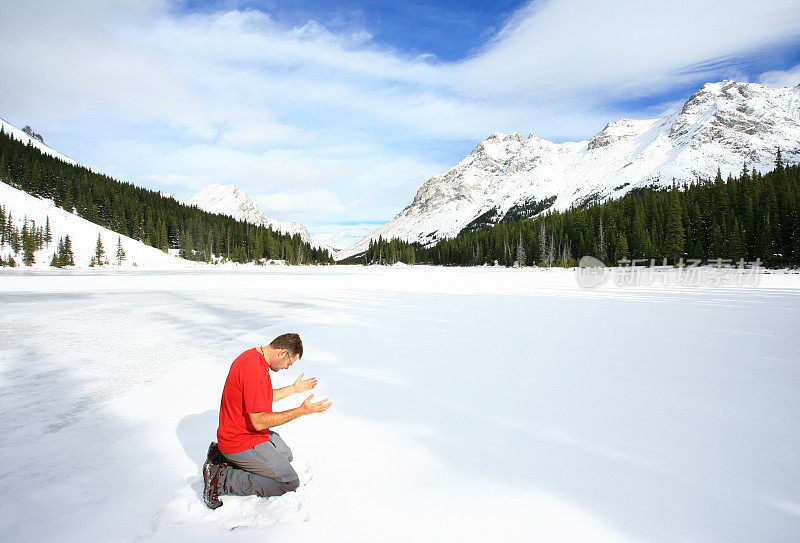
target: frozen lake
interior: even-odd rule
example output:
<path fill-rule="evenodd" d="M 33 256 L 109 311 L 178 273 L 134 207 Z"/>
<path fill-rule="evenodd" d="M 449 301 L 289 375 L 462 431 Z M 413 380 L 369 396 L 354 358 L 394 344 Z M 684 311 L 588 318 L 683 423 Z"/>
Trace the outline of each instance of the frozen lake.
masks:
<path fill-rule="evenodd" d="M 610 541 L 797 542 L 800 525 L 800 275 L 765 275 L 757 286 L 651 286 L 580 288 L 572 271 L 409 267 L 268 268 L 52 272 L 0 271 L 0 474 L 3 511 L 0 530 L 9 541 L 481 541 Z M 298 492 L 272 499 L 223 497 L 224 507 L 212 512 L 202 504 L 200 468 L 209 442 L 215 438 L 220 393 L 230 364 L 239 353 L 291 330 L 302 334 L 306 354 L 290 371 L 272 376 L 276 387 L 288 384 L 301 372 L 319 379 L 316 397 L 331 397 L 333 409 L 275 428 L 293 449 L 302 484 Z M 303 399 L 299 394 L 274 406 L 277 411 L 294 407 Z"/>

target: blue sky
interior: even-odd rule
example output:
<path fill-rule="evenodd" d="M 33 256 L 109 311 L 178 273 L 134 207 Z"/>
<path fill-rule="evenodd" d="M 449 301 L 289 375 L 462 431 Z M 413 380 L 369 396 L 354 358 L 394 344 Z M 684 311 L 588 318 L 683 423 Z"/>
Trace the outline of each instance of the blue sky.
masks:
<path fill-rule="evenodd" d="M 457 61 L 477 52 L 508 22 L 514 11 L 528 3 L 523 1 L 498 0 L 493 2 L 481 1 L 411 1 L 405 2 L 378 0 L 372 1 L 339 1 L 321 0 L 312 2 L 291 0 L 259 1 L 202 1 L 191 0 L 175 5 L 175 11 L 186 13 L 210 13 L 220 10 L 259 10 L 269 13 L 278 23 L 291 27 L 301 26 L 314 19 L 333 32 L 341 32 L 367 30 L 372 36 L 371 41 L 377 45 L 397 49 L 411 55 L 435 55 L 436 59 L 447 62 Z"/>
<path fill-rule="evenodd" d="M 31 124 L 53 147 L 92 167 L 127 181 L 187 197 L 210 183 L 234 183 L 248 192 L 269 217 L 304 222 L 312 232 L 331 232 L 344 224 L 385 222 L 407 205 L 422 182 L 454 165 L 492 132 L 519 132 L 557 141 L 589 139 L 608 122 L 623 117 L 646 118 L 674 110 L 704 83 L 728 78 L 780 86 L 800 84 L 800 0 L 662 2 L 573 0 L 541 0 L 534 2 L 369 2 L 96 0 L 65 2 L 0 2 L 4 16 L 0 20 L 0 116 L 16 125 Z"/>

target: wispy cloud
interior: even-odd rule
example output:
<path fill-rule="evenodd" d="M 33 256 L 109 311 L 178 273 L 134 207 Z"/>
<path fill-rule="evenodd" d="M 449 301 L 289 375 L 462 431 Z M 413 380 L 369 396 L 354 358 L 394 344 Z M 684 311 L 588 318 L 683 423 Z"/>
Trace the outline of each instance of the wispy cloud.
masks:
<path fill-rule="evenodd" d="M 161 185 L 184 196 L 210 182 L 235 183 L 252 194 L 276 217 L 317 223 L 385 219 L 407 204 L 415 185 L 451 166 L 490 132 L 519 130 L 554 139 L 587 138 L 616 116 L 644 113 L 619 104 L 634 97 L 663 94 L 666 88 L 715 80 L 735 73 L 747 78 L 742 61 L 772 45 L 800 36 L 800 10 L 796 1 L 663 2 L 566 0 L 537 1 L 512 14 L 507 25 L 470 58 L 442 63 L 434 57 L 374 45 L 369 28 L 341 24 L 335 31 L 312 20 L 291 28 L 256 10 L 180 14 L 168 2 L 157 0 L 86 1 L 69 3 L 32 2 L 4 5 L 0 26 L 0 73 L 4 74 L 0 103 L 4 117 L 34 125 L 62 150 L 84 162 L 133 181 Z M 771 84 L 796 78 L 797 68 L 760 77 Z"/>
<path fill-rule="evenodd" d="M 309 192 L 278 192 L 270 194 L 256 194 L 251 197 L 262 211 L 269 216 L 285 216 L 310 211 L 320 213 L 326 216 L 339 213 L 348 207 L 340 202 L 336 194 L 327 190 L 317 190 Z"/>
<path fill-rule="evenodd" d="M 765 72 L 760 75 L 759 80 L 760 83 L 773 87 L 791 87 L 800 85 L 800 64 L 799 64 L 787 70 L 774 70 Z"/>

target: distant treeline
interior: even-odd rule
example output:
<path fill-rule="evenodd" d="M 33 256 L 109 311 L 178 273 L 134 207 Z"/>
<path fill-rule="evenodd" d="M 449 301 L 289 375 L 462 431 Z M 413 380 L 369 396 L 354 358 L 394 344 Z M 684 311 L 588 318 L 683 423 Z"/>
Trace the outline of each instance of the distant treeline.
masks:
<path fill-rule="evenodd" d="M 750 262 L 760 259 L 766 266 L 797 266 L 800 262 L 800 166 L 784 166 L 778 150 L 775 170 L 764 175 L 745 166 L 739 176 L 725 179 L 718 173 L 715 179 L 680 185 L 668 189 L 652 187 L 634 189 L 620 199 L 576 207 L 562 212 L 549 212 L 534 218 L 503 221 L 488 228 L 465 230 L 455 237 L 442 240 L 429 247 L 392 240 L 380 240 L 372 244 L 367 253 L 351 258 L 346 262 L 379 263 L 407 262 L 465 266 L 491 264 L 505 265 L 574 266 L 582 255 L 592 255 L 609 264 L 628 259 L 654 259 L 660 264 L 665 257 L 672 264 L 678 259 L 696 259 L 706 263 L 719 258 Z"/>
<path fill-rule="evenodd" d="M 421 249 L 418 244 L 412 244 L 396 239 L 386 240 L 380 238 L 377 240 L 370 241 L 368 248 L 365 252 L 355 256 L 350 257 L 339 262 L 339 264 L 394 264 L 398 262 L 413 264 L 416 262 L 415 255 Z"/>
<path fill-rule="evenodd" d="M 69 164 L 42 152 L 31 144 L 25 145 L 0 129 L 0 181 L 34 195 L 52 200 L 55 205 L 92 222 L 165 251 L 178 248 L 183 259 L 210 261 L 223 258 L 239 262 L 257 261 L 264 258 L 284 260 L 291 264 L 320 263 L 333 263 L 331 256 L 326 250 L 314 249 L 297 235 L 281 234 L 263 226 L 254 226 L 224 215 L 209 213 L 153 191 L 97 173 L 86 167 Z"/>

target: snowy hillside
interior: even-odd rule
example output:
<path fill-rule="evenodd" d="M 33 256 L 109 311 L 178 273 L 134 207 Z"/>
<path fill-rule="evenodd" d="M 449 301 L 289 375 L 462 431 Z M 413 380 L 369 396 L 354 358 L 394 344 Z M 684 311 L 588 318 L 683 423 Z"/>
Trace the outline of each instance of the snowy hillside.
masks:
<path fill-rule="evenodd" d="M 780 146 L 787 164 L 800 161 L 800 88 L 770 88 L 762 85 L 727 81 L 707 84 L 687 100 L 680 111 L 664 117 L 644 120 L 623 119 L 609 124 L 591 140 L 558 144 L 530 135 L 526 140 L 519 133 L 509 134 L 495 133 L 480 144 L 456 166 L 426 182 L 418 191 L 412 203 L 387 223 L 356 244 L 337 253 L 336 258 L 342 259 L 365 250 L 370 240 L 379 236 L 428 243 L 454 236 L 473 220 L 485 214 L 496 220 L 516 206 L 539 203 L 554 198 L 553 209 L 562 210 L 582 201 L 621 196 L 635 187 L 654 183 L 669 185 L 673 179 L 690 182 L 714 176 L 719 168 L 724 176 L 740 173 L 744 163 L 761 171 L 773 169 L 776 150 Z"/>
<path fill-rule="evenodd" d="M 77 164 L 76 161 L 56 151 L 44 143 L 35 138 L 31 137 L 21 129 L 14 126 L 1 118 L 0 119 L 0 128 L 7 134 L 11 134 L 13 138 L 21 142 L 26 145 L 31 144 L 39 149 L 44 153 L 59 159 L 70 164 Z"/>
<path fill-rule="evenodd" d="M 94 255 L 97 241 L 99 235 L 106 253 L 107 260 L 116 266 L 115 257 L 119 240 L 126 255 L 121 267 L 145 266 L 153 268 L 168 268 L 196 266 L 199 265 L 167 254 L 159 250 L 95 224 L 54 206 L 52 202 L 35 197 L 27 193 L 0 182 L 0 203 L 5 209 L 6 215 L 11 214 L 13 224 L 20 232 L 27 219 L 29 229 L 33 220 L 37 228 L 44 227 L 49 219 L 52 236 L 52 242 L 34 253 L 34 268 L 48 268 L 58 245 L 58 240 L 68 235 L 70 239 L 76 267 L 83 268 L 88 267 L 91 259 Z M 0 255 L 5 262 L 12 256 L 19 267 L 22 263 L 21 253 L 15 255 L 9 244 L 3 244 L 0 248 Z"/>
<path fill-rule="evenodd" d="M 188 205 L 193 205 L 208 212 L 227 215 L 239 220 L 252 224 L 265 226 L 282 233 L 292 235 L 299 234 L 301 239 L 315 247 L 327 249 L 330 248 L 315 240 L 303 224 L 296 222 L 281 222 L 266 216 L 242 189 L 234 185 L 210 184 L 183 202 Z"/>

